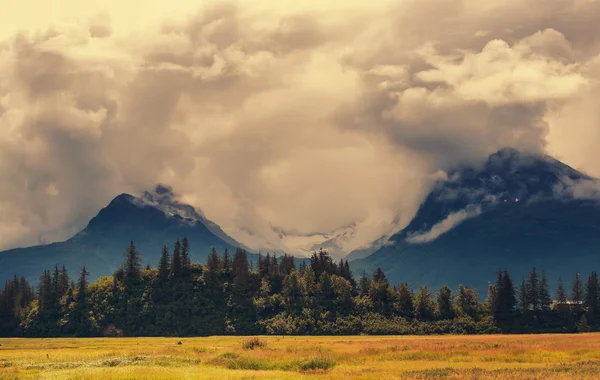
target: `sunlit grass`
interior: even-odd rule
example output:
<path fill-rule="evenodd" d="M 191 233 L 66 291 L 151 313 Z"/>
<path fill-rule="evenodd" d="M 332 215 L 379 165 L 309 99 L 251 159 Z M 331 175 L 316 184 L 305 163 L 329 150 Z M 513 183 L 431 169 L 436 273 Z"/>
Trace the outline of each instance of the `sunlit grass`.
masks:
<path fill-rule="evenodd" d="M 600 378 L 600 334 L 579 334 L 575 335 L 533 335 L 389 337 L 358 336 L 354 337 L 270 337 L 144 338 L 37 339 L 0 339 L 0 378 L 49 379 L 166 379 L 177 378 L 240 379 L 244 378 L 309 379 L 340 379 L 344 378 L 379 379 L 415 378 L 428 379 L 593 379 Z"/>

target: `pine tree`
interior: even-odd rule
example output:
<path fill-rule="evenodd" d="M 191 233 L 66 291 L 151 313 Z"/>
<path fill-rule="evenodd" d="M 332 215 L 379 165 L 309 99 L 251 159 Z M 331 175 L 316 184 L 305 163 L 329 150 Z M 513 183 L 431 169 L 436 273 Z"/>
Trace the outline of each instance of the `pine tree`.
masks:
<path fill-rule="evenodd" d="M 40 278 L 38 295 L 39 299 L 39 305 L 42 310 L 48 310 L 53 309 L 54 305 L 52 293 L 52 277 L 49 270 L 45 270 Z"/>
<path fill-rule="evenodd" d="M 181 276 L 183 269 L 182 264 L 181 247 L 181 243 L 179 239 L 177 239 L 174 245 L 173 250 L 171 265 L 171 269 L 170 274 L 171 278 L 178 278 Z"/>
<path fill-rule="evenodd" d="M 426 286 L 421 286 L 418 290 L 415 296 L 413 305 L 414 309 L 413 313 L 415 318 L 421 321 L 428 321 L 433 320 L 434 316 L 434 311 L 435 307 L 429 291 Z"/>
<path fill-rule="evenodd" d="M 127 287 L 134 286 L 138 284 L 140 280 L 141 268 L 141 259 L 140 254 L 137 250 L 135 246 L 133 241 L 131 241 L 129 246 L 125 253 L 124 274 L 124 282 Z"/>
<path fill-rule="evenodd" d="M 539 298 L 541 309 L 547 313 L 550 309 L 552 301 L 550 294 L 550 290 L 549 285 L 547 279 L 546 273 L 543 269 L 541 275 L 541 280 L 539 284 Z"/>
<path fill-rule="evenodd" d="M 576 273 L 573 281 L 571 295 L 571 300 L 574 305 L 574 309 L 578 311 L 582 310 L 582 303 L 584 295 L 584 290 L 580 274 Z"/>
<path fill-rule="evenodd" d="M 382 268 L 377 268 L 373 275 L 373 281 L 387 281 L 386 277 L 384 273 L 381 269 Z"/>
<path fill-rule="evenodd" d="M 479 316 L 481 311 L 480 297 L 478 293 L 473 289 L 467 287 L 463 285 L 459 285 L 456 298 L 456 307 L 459 312 L 463 314 L 467 315 L 475 320 L 479 320 Z"/>
<path fill-rule="evenodd" d="M 587 311 L 588 316 L 588 320 L 591 324 L 595 324 L 599 311 L 599 302 L 600 292 L 597 273 L 593 270 L 587 280 L 585 294 L 583 303 Z"/>
<path fill-rule="evenodd" d="M 59 277 L 59 291 L 61 295 L 65 295 L 69 287 L 69 283 L 70 281 L 68 273 L 66 268 L 63 264 Z"/>
<path fill-rule="evenodd" d="M 237 249 L 233 259 L 232 267 L 233 277 L 233 281 L 231 297 L 231 319 L 236 333 L 243 334 L 253 333 L 256 317 L 254 310 L 254 304 L 250 284 L 250 273 L 248 259 L 246 251 L 242 249 Z"/>
<path fill-rule="evenodd" d="M 526 283 L 526 295 L 527 307 L 523 308 L 523 310 L 527 310 L 532 309 L 530 310 L 536 311 L 540 309 L 540 301 L 539 282 L 536 271 L 535 266 L 530 273 L 528 279 Z"/>
<path fill-rule="evenodd" d="M 514 311 L 517 304 L 516 293 L 513 283 L 508 271 L 505 270 L 498 272 L 496 287 L 497 295 L 496 304 L 494 308 L 495 311 L 494 318 L 499 324 L 507 324 L 514 316 Z"/>
<path fill-rule="evenodd" d="M 182 269 L 186 269 L 190 266 L 191 262 L 190 257 L 190 251 L 189 242 L 187 237 L 184 237 L 182 241 L 181 248 L 181 259 Z"/>
<path fill-rule="evenodd" d="M 232 268 L 230 267 L 232 266 L 230 258 L 228 249 L 226 248 L 225 248 L 221 262 L 221 264 L 223 271 L 227 273 L 227 272 L 231 271 Z"/>
<path fill-rule="evenodd" d="M 75 307 L 69 316 L 69 323 L 71 328 L 76 336 L 90 336 L 92 333 L 92 326 L 89 313 L 90 307 L 87 297 L 87 290 L 89 273 L 84 265 L 81 270 L 79 278 L 77 282 L 77 293 L 75 299 Z"/>
<path fill-rule="evenodd" d="M 448 286 L 444 285 L 440 289 L 437 294 L 437 307 L 440 319 L 450 319 L 454 318 L 454 308 L 452 300 L 452 294 L 451 290 Z"/>
<path fill-rule="evenodd" d="M 496 315 L 496 311 L 498 295 L 498 291 L 495 285 L 489 283 L 488 288 L 488 293 L 485 302 L 485 306 L 487 311 L 489 315 L 493 316 Z"/>
<path fill-rule="evenodd" d="M 163 284 L 168 280 L 170 271 L 170 254 L 167 246 L 166 245 L 162 248 L 158 266 L 158 278 Z"/>
<path fill-rule="evenodd" d="M 412 316 L 413 312 L 414 296 L 409 287 L 407 283 L 403 283 L 398 287 L 397 294 L 397 311 L 400 316 L 407 318 Z"/>
<path fill-rule="evenodd" d="M 85 298 L 87 292 L 88 282 L 89 273 L 87 270 L 85 265 L 84 265 L 81 270 L 79 280 L 78 278 L 77 287 L 78 291 L 77 292 L 76 301 L 79 302 L 83 299 Z"/>
<path fill-rule="evenodd" d="M 556 295 L 557 300 L 559 304 L 566 304 L 568 300 L 568 297 L 566 292 L 564 288 L 564 284 L 562 279 L 563 278 L 559 276 L 558 281 Z"/>
<path fill-rule="evenodd" d="M 220 259 L 218 254 L 215 248 L 213 247 L 207 259 L 207 267 L 209 272 L 214 273 L 218 273 L 219 270 L 221 266 L 220 263 Z"/>
<path fill-rule="evenodd" d="M 366 272 L 363 272 L 363 274 L 360 279 L 359 281 L 359 285 L 358 289 L 360 297 L 361 296 L 366 296 L 368 293 L 370 286 L 370 281 L 366 274 Z"/>
<path fill-rule="evenodd" d="M 524 279 L 522 279 L 522 282 L 519 289 L 519 307 L 521 311 L 521 313 L 525 313 L 529 311 L 530 309 L 531 301 L 530 303 L 529 292 L 527 286 L 527 285 Z"/>

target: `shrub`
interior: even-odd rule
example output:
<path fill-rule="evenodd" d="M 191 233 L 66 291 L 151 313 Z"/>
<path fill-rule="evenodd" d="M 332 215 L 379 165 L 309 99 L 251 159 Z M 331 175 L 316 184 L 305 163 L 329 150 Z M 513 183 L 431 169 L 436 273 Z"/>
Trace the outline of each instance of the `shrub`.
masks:
<path fill-rule="evenodd" d="M 262 348 L 266 346 L 267 344 L 266 342 L 261 340 L 257 337 L 252 337 L 254 338 L 249 338 L 243 341 L 242 344 L 242 348 L 245 349 L 253 350 L 258 347 L 258 348 Z"/>
<path fill-rule="evenodd" d="M 302 371 L 327 370 L 331 368 L 335 367 L 336 363 L 332 358 L 324 357 L 315 357 L 302 360 L 298 363 L 298 370 Z"/>

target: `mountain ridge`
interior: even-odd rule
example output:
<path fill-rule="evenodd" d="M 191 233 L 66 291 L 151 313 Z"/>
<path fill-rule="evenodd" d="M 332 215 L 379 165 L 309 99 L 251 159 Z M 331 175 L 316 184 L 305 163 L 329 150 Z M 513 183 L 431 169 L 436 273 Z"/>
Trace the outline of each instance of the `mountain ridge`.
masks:
<path fill-rule="evenodd" d="M 573 190 L 580 183 L 598 184 L 595 179 L 549 156 L 524 153 L 507 147 L 491 155 L 479 166 L 464 166 L 449 172 L 447 179 L 438 181 L 422 203 L 415 216 L 405 228 L 390 237 L 384 245 L 367 257 L 351 261 L 357 272 L 370 271 L 382 266 L 392 282 L 408 282 L 415 286 L 426 285 L 435 288 L 445 284 L 457 287 L 459 281 L 469 281 L 471 285 L 484 292 L 488 281 L 495 281 L 495 271 L 503 269 L 513 270 L 518 278 L 535 266 L 546 268 L 549 274 L 571 276 L 571 270 L 581 271 L 585 269 L 584 261 L 596 258 L 593 253 L 595 246 L 600 251 L 600 208 L 596 199 L 591 198 L 578 198 Z M 572 265 L 562 271 L 556 266 L 559 257 L 570 257 Z M 484 271 L 484 275 L 463 276 L 465 268 L 475 272 Z M 569 248 L 581 254 L 570 255 Z M 455 263 L 461 263 L 462 267 L 455 267 Z"/>

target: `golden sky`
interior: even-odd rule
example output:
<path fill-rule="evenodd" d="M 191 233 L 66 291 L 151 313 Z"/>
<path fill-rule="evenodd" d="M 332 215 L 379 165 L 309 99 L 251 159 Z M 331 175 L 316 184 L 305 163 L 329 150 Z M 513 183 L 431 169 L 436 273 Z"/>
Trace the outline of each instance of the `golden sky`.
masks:
<path fill-rule="evenodd" d="M 465 162 L 477 163 L 504 146 L 552 154 L 581 170 L 600 177 L 600 164 L 595 155 L 600 138 L 598 102 L 600 70 L 600 1 L 588 0 L 504 0 L 290 1 L 160 1 L 124 0 L 81 1 L 1 0 L 0 29 L 0 229 L 0 249 L 63 239 L 82 228 L 95 213 L 121 191 L 137 194 L 161 182 L 172 185 L 183 201 L 192 203 L 233 236 L 253 248 L 298 251 L 311 242 L 300 239 L 280 239 L 279 230 L 295 233 L 327 232 L 355 223 L 357 233 L 343 244 L 346 251 L 368 244 L 382 235 L 391 234 L 408 222 L 435 179 L 453 166 Z"/>

